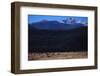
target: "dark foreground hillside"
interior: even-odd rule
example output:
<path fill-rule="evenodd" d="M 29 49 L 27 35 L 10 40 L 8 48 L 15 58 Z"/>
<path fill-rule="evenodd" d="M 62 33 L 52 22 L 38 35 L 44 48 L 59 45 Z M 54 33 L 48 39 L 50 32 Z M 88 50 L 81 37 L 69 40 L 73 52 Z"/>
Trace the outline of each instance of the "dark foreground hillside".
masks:
<path fill-rule="evenodd" d="M 87 43 L 88 45 L 87 41 L 88 43 L 87 38 L 88 40 L 87 35 L 87 26 L 83 26 L 81 27 L 69 30 L 42 30 L 34 29 L 29 27 L 28 36 L 28 49 L 30 53 L 35 52 L 33 53 L 39 52 L 37 53 L 42 52 L 42 53 L 45 52 L 67 52 L 82 51 L 87 51 Z"/>

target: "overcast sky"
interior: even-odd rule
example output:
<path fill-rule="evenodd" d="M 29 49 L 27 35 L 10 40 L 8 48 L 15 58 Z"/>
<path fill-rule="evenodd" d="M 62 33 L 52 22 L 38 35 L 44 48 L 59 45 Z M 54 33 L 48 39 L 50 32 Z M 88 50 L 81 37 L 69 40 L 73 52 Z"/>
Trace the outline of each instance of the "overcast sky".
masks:
<path fill-rule="evenodd" d="M 57 16 L 43 15 L 28 15 L 28 23 L 30 24 L 31 23 L 38 22 L 43 20 L 54 21 L 54 20 L 57 21 L 62 22 L 62 20 L 72 18 L 76 20 L 77 22 L 84 23 L 88 23 L 88 17 L 84 17 L 70 16 Z"/>

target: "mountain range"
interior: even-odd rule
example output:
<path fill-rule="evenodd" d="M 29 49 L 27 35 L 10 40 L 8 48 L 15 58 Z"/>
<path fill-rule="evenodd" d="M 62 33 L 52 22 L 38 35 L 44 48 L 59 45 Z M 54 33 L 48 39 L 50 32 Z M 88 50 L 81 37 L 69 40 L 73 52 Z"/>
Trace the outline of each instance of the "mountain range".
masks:
<path fill-rule="evenodd" d="M 79 23 L 72 23 L 70 24 L 66 23 L 62 23 L 58 21 L 53 21 L 43 20 L 41 21 L 29 24 L 29 27 L 34 29 L 47 30 L 69 30 L 77 28 L 84 26 L 87 26 L 85 24 Z"/>

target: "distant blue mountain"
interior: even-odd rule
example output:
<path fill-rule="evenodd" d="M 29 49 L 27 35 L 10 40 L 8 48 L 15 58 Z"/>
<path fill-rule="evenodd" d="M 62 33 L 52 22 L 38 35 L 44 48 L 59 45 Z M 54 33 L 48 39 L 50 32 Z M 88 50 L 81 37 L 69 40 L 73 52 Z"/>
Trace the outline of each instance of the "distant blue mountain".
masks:
<path fill-rule="evenodd" d="M 62 23 L 58 21 L 51 21 L 43 20 L 41 21 L 29 24 L 29 28 L 32 29 L 45 30 L 69 30 L 82 27 L 86 25 L 85 24 L 77 23 L 67 24 L 69 23 Z"/>

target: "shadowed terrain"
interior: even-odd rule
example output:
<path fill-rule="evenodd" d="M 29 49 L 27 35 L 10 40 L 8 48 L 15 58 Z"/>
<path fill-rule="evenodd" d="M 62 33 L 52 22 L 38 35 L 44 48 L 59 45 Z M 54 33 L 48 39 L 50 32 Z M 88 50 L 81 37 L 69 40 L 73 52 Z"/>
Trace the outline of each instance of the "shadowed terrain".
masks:
<path fill-rule="evenodd" d="M 88 34 L 87 36 L 88 32 L 87 34 L 88 30 L 88 27 L 83 24 L 77 23 L 73 24 L 69 24 L 61 23 L 57 21 L 43 21 L 34 23 L 28 25 L 28 50 L 29 52 L 28 57 L 29 55 L 28 59 L 31 60 L 39 60 L 56 59 L 66 59 L 83 58 L 87 58 L 87 50 L 88 52 L 87 48 L 88 40 L 87 42 L 88 36 L 87 38 Z"/>
<path fill-rule="evenodd" d="M 44 23 L 40 22 L 31 24 L 29 24 L 28 38 L 29 52 L 55 52 L 70 51 L 87 51 L 87 26 L 83 26 L 83 24 L 64 24 L 52 21 L 53 22 L 47 22 L 49 23 L 42 22 Z M 49 28 L 49 30 L 46 26 L 43 30 L 43 26 L 45 26 L 49 25 L 52 24 Z M 56 30 L 54 26 L 56 25 L 57 26 L 58 24 L 59 28 L 56 28 Z M 61 30 L 61 26 L 65 27 L 66 28 L 62 28 Z M 42 26 L 41 28 L 38 26 Z"/>

